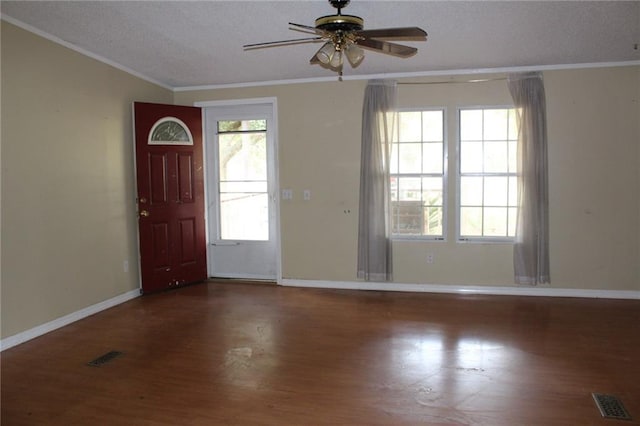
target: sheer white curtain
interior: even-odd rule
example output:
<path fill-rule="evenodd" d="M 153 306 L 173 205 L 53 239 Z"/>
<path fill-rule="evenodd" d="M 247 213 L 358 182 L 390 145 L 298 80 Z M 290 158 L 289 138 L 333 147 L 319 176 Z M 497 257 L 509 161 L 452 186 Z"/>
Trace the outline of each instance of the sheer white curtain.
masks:
<path fill-rule="evenodd" d="M 363 106 L 359 217 L 358 252 L 357 277 L 369 281 L 392 281 L 392 250 L 390 236 L 390 191 L 389 166 L 392 139 L 396 128 L 397 119 L 396 104 L 397 93 L 395 81 L 381 80 L 370 80 L 366 89 Z"/>
<path fill-rule="evenodd" d="M 538 72 L 513 74 L 508 76 L 508 86 L 516 107 L 520 132 L 518 140 L 518 208 L 516 238 L 514 249 L 514 270 L 516 283 L 532 285 L 550 283 L 549 252 L 548 194 L 546 103 L 542 74 Z"/>

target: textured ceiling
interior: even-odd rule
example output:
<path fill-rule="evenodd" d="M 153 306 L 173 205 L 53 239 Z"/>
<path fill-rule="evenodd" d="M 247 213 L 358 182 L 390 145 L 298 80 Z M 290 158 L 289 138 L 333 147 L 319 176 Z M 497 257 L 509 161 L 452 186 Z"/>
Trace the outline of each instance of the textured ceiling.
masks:
<path fill-rule="evenodd" d="M 321 45 L 312 43 L 245 51 L 241 46 L 251 43 L 305 37 L 309 35 L 290 30 L 288 21 L 312 26 L 316 17 L 336 13 L 326 0 L 305 1 L 2 1 L 0 5 L 3 18 L 57 38 L 172 88 L 332 77 L 336 74 L 318 65 L 310 65 L 309 60 Z M 364 62 L 355 70 L 345 65 L 345 77 L 396 74 L 573 64 L 640 61 L 640 2 L 542 1 L 375 1 L 353 0 L 343 13 L 357 15 L 365 19 L 365 29 L 407 26 L 420 26 L 428 32 L 428 42 L 406 42 L 420 49 L 416 56 L 403 59 L 367 51 Z"/>

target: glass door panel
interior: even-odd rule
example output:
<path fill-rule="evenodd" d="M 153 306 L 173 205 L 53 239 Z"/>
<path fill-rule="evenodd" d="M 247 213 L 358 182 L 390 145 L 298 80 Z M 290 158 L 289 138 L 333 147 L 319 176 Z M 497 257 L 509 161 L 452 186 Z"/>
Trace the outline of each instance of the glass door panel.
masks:
<path fill-rule="evenodd" d="M 266 120 L 242 120 L 238 121 L 218 121 L 219 173 L 219 196 L 220 240 L 243 240 L 264 241 L 269 240 L 269 197 L 268 188 Z"/>

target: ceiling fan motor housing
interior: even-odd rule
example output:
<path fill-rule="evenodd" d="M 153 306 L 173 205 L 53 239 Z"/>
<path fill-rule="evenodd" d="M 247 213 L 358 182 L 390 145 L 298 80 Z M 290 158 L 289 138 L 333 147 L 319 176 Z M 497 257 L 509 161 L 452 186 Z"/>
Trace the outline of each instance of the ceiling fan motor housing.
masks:
<path fill-rule="evenodd" d="M 359 31 L 363 29 L 364 20 L 358 16 L 348 15 L 330 15 L 318 18 L 315 22 L 315 27 L 319 29 L 331 32 L 340 31 L 346 32 L 355 31 Z"/>

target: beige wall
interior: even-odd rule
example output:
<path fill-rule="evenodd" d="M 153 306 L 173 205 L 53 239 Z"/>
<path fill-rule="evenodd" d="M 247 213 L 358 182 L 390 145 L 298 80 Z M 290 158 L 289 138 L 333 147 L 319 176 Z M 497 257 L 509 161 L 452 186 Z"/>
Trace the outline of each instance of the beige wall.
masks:
<path fill-rule="evenodd" d="M 546 73 L 550 143 L 550 179 L 552 275 L 558 283 L 566 282 L 581 288 L 607 288 L 640 290 L 640 190 L 640 135 L 638 124 L 640 120 L 640 67 L 610 69 L 579 70 L 568 72 L 557 71 Z"/>
<path fill-rule="evenodd" d="M 2 280 L 1 300 L 2 338 L 7 337 L 124 293 L 138 287 L 135 199 L 132 150 L 131 102 L 135 100 L 172 103 L 171 92 L 24 31 L 2 21 Z M 129 273 L 123 272 L 123 261 L 129 261 Z"/>
<path fill-rule="evenodd" d="M 639 103 L 640 67 L 550 71 L 544 73 L 548 108 L 550 179 L 550 240 L 552 287 L 577 289 L 640 290 L 640 156 Z M 294 201 L 281 201 L 283 277 L 293 279 L 355 281 L 356 261 L 361 110 L 365 81 L 336 82 L 185 92 L 176 92 L 175 103 L 188 105 L 201 101 L 275 96 L 278 100 L 280 187 L 294 189 Z M 513 285 L 512 248 L 510 244 L 462 244 L 455 242 L 455 181 L 452 173 L 449 182 L 448 240 L 444 242 L 418 242 L 396 241 L 394 245 L 394 269 L 396 282 L 458 285 Z M 479 83 L 399 86 L 400 107 L 447 107 L 450 170 L 455 172 L 455 116 L 457 107 L 473 105 L 508 105 L 512 102 L 504 80 Z M 302 201 L 303 189 L 312 189 L 312 201 Z M 425 262 L 428 252 L 436 256 L 433 265 Z"/>

